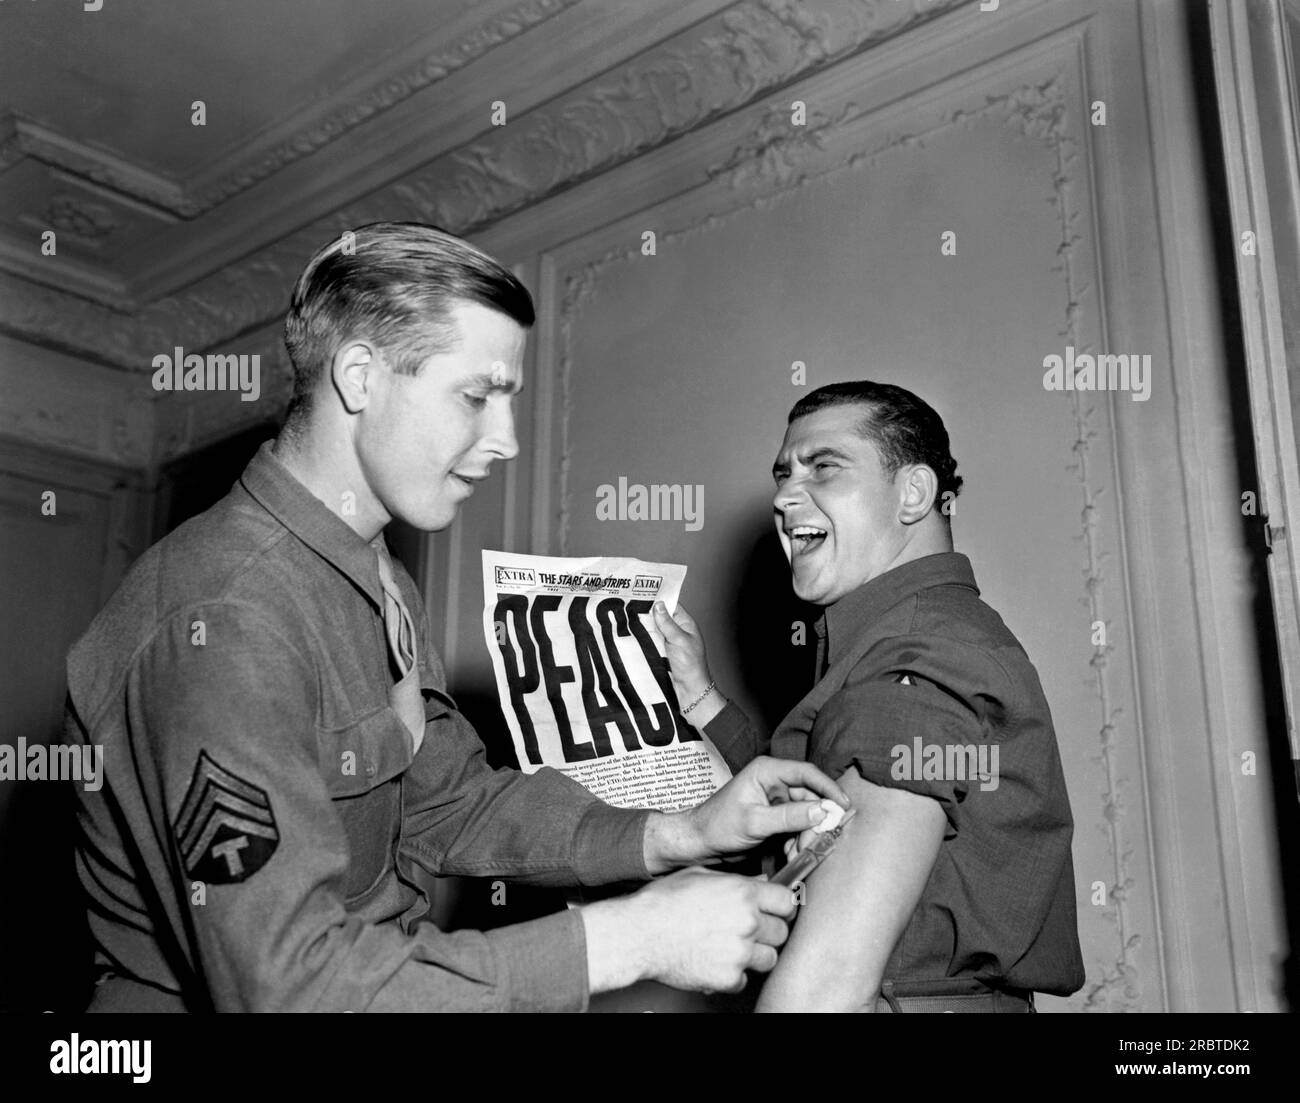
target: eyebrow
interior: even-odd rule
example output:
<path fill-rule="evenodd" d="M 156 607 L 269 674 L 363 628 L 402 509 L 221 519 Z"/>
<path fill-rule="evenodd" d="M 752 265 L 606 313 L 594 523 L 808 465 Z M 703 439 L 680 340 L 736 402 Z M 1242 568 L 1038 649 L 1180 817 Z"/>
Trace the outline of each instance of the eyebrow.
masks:
<path fill-rule="evenodd" d="M 506 383 L 498 383 L 491 373 L 479 373 L 469 377 L 465 382 L 463 386 L 514 395 L 519 394 L 523 388 L 523 382 L 522 375 L 513 385 Z"/>
<path fill-rule="evenodd" d="M 809 466 L 822 458 L 832 458 L 852 463 L 853 456 L 831 446 L 818 446 L 801 456 L 796 452 L 795 458 L 800 460 L 804 466 Z M 774 476 L 789 471 L 789 462 L 778 459 L 771 470 Z"/>

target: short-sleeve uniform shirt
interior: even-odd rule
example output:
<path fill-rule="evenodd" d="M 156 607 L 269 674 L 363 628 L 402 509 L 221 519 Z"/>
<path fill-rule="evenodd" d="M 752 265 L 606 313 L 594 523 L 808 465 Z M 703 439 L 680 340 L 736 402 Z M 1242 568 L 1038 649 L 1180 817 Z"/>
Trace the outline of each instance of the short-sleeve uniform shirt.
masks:
<path fill-rule="evenodd" d="M 851 767 L 875 785 L 912 791 L 940 802 L 947 818 L 944 840 L 923 894 L 886 967 L 885 978 L 899 983 L 968 976 L 1006 987 L 1065 995 L 1081 987 L 1084 977 L 1078 940 L 1071 846 L 1073 822 L 1050 711 L 1036 672 L 1020 644 L 995 611 L 981 600 L 968 558 L 955 552 L 917 558 L 874 579 L 829 607 L 818 626 L 826 673 L 771 736 L 770 754 L 809 761 L 835 778 Z M 707 728 L 734 768 L 764 749 L 737 709 L 729 706 Z"/>

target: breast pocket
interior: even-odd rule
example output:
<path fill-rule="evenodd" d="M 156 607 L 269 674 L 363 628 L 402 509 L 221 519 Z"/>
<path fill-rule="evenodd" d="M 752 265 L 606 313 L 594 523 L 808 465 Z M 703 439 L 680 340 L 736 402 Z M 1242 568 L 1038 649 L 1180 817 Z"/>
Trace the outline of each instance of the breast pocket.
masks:
<path fill-rule="evenodd" d="M 334 806 L 344 826 L 351 855 L 345 885 L 345 897 L 350 904 L 375 889 L 393 864 L 401 826 L 401 777 L 411 761 L 410 738 L 399 716 L 387 705 L 348 726 L 318 734 L 320 767 Z"/>

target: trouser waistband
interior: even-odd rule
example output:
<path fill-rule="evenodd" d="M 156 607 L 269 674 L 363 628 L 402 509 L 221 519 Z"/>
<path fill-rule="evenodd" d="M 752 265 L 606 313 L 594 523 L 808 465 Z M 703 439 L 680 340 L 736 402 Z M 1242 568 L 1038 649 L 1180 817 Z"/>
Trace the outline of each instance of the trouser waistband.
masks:
<path fill-rule="evenodd" d="M 951 978 L 945 980 L 910 982 L 883 982 L 875 1010 L 880 1013 L 1035 1013 L 1032 991 L 996 988 L 970 978 Z"/>

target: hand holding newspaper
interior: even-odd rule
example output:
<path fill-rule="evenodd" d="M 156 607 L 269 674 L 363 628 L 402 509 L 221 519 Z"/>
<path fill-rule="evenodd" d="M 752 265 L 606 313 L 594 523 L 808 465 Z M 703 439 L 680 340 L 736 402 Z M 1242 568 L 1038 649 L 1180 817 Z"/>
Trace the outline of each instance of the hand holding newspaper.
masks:
<path fill-rule="evenodd" d="M 568 774 L 611 805 L 675 811 L 699 804 L 729 780 L 730 773 L 716 748 L 681 716 L 660 638 L 650 613 L 656 599 L 675 610 L 686 567 L 613 557 L 563 558 L 483 551 L 484 625 L 502 706 L 522 771 L 531 773 L 547 765 Z"/>

